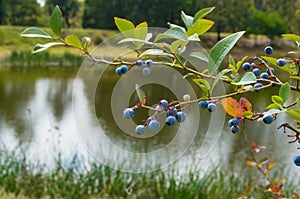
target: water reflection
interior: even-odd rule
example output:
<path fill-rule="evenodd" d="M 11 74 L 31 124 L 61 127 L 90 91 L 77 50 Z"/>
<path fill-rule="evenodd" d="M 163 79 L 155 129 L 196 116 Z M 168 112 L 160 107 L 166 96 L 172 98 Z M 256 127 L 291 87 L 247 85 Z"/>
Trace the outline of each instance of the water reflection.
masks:
<path fill-rule="evenodd" d="M 99 84 L 95 98 L 96 102 L 95 106 L 89 102 L 89 82 L 81 81 L 73 97 L 73 86 L 76 70 L 64 71 L 58 68 L 53 72 L 35 71 L 21 72 L 8 69 L 1 69 L 0 74 L 0 133 L 1 147 L 9 150 L 13 150 L 22 148 L 30 161 L 46 163 L 51 168 L 54 164 L 54 160 L 60 152 L 63 160 L 66 164 L 71 162 L 73 157 L 77 155 L 79 161 L 84 162 L 91 158 L 86 146 L 82 142 L 82 137 L 78 134 L 75 123 L 72 106 L 72 99 L 81 105 L 81 116 L 86 133 L 99 131 L 98 124 L 101 129 L 111 141 L 119 143 L 125 141 L 122 146 L 127 150 L 148 152 L 154 151 L 169 142 L 174 138 L 173 130 L 169 128 L 164 129 L 164 133 L 148 139 L 140 140 L 123 133 L 114 122 L 109 103 L 112 89 L 115 85 L 116 79 L 112 78 L 101 79 L 108 82 L 105 87 Z M 211 119 L 207 112 L 201 112 L 200 128 L 192 145 L 182 158 L 176 162 L 175 167 L 184 168 L 186 164 L 195 167 L 210 168 L 212 164 L 226 164 L 236 168 L 246 167 L 245 160 L 247 159 L 250 143 L 254 141 L 268 148 L 263 156 L 269 156 L 273 160 L 278 162 L 279 167 L 292 172 L 291 176 L 299 176 L 297 168 L 292 163 L 293 156 L 298 153 L 296 144 L 287 144 L 289 139 L 282 133 L 275 128 L 290 117 L 285 115 L 278 117 L 274 125 L 258 125 L 254 122 L 247 121 L 241 125 L 241 132 L 235 135 L 231 133 L 229 128 L 224 123 L 224 130 L 216 146 L 204 161 L 198 157 L 204 134 L 207 130 L 207 124 Z M 266 97 L 279 91 L 271 89 L 263 91 L 265 95 L 249 95 L 249 100 L 255 103 L 254 110 L 261 111 L 266 104 L 270 103 Z M 148 85 L 144 88 L 153 96 L 153 104 L 162 98 L 175 98 L 174 94 L 166 89 L 161 92 L 159 96 L 150 93 L 155 93 L 162 88 L 156 85 Z M 152 164 L 159 163 L 159 160 L 144 160 L 138 159 L 134 161 Z M 93 111 L 95 111 L 99 120 L 96 124 L 90 119 Z M 114 159 L 122 159 L 130 165 L 131 161 L 125 157 L 113 157 L 120 154 L 111 154 Z M 145 113 L 137 111 L 137 121 L 145 117 Z M 95 74 L 96 69 L 91 69 L 90 74 Z M 135 96 L 131 97 L 131 102 L 136 101 Z M 103 150 L 109 152 L 105 146 L 101 146 Z M 293 93 L 294 97 L 299 97 L 299 94 Z M 160 157 L 166 159 L 170 157 Z"/>

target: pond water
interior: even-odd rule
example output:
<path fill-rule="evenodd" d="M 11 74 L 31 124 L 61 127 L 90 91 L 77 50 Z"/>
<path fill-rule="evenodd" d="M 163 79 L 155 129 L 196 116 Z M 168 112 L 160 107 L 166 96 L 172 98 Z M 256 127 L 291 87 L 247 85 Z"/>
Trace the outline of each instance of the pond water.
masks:
<path fill-rule="evenodd" d="M 132 128 L 130 121 L 121 118 L 114 111 L 122 113 L 124 108 L 123 97 L 132 88 L 125 83 L 133 80 L 125 79 L 117 93 L 113 93 L 114 87 L 118 86 L 118 79 L 112 70 L 105 71 L 96 87 L 94 93 L 89 92 L 93 86 L 88 78 L 76 78 L 78 68 L 68 67 L 64 68 L 56 67 L 28 68 L 11 67 L 0 69 L 0 140 L 2 149 L 10 151 L 21 151 L 26 154 L 27 159 L 34 163 L 44 163 L 50 170 L 55 164 L 55 158 L 60 154 L 65 165 L 69 164 L 75 155 L 78 162 L 86 164 L 91 160 L 99 162 L 126 171 L 131 167 L 133 172 L 140 172 L 139 167 L 146 168 L 150 171 L 159 168 L 151 165 L 173 166 L 180 168 L 193 167 L 208 169 L 217 165 L 227 165 L 239 169 L 243 169 L 247 167 L 245 162 L 249 156 L 249 151 L 251 142 L 267 146 L 266 150 L 261 157 L 268 156 L 274 161 L 278 162 L 277 168 L 287 172 L 294 177 L 299 177 L 299 169 L 293 163 L 293 156 L 298 153 L 297 144 L 288 144 L 289 138 L 276 128 L 285 120 L 292 120 L 286 115 L 280 115 L 272 125 L 259 125 L 255 122 L 246 121 L 240 125 L 241 129 L 239 133 L 233 135 L 227 126 L 227 122 L 230 117 L 225 117 L 226 121 L 217 118 L 225 115 L 220 106 L 214 118 L 207 111 L 199 110 L 197 106 L 192 106 L 187 109 L 187 121 L 172 127 L 163 127 L 159 133 L 146 132 L 145 136 L 141 138 L 132 134 L 124 132 L 123 125 L 130 124 L 128 128 Z M 179 97 L 171 89 L 154 84 L 148 83 L 143 87 L 147 95 L 147 104 L 153 105 L 163 98 L 175 100 Z M 270 95 L 279 92 L 275 89 L 269 89 L 260 93 L 250 93 L 245 96 L 253 103 L 254 110 L 262 111 L 264 106 L 270 103 Z M 145 109 L 138 109 L 134 121 L 139 124 L 150 112 Z M 85 69 L 88 77 L 96 76 L 101 69 L 93 67 Z M 137 99 L 136 94 L 133 93 L 125 103 L 133 105 Z M 195 134 L 189 134 L 195 130 L 194 123 L 200 124 Z M 114 95 L 119 96 L 118 100 L 112 101 Z M 153 153 L 153 156 L 138 155 Z M 300 95 L 293 93 L 294 98 Z M 160 151 L 160 148 L 169 147 Z M 151 72 L 155 75 L 155 69 Z M 194 120 L 200 118 L 199 122 Z"/>

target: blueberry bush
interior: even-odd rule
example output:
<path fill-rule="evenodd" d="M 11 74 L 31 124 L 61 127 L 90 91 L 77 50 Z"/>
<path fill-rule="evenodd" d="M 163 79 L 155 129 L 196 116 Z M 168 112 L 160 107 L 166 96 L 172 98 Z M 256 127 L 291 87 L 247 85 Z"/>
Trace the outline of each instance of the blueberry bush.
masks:
<path fill-rule="evenodd" d="M 41 29 L 34 27 L 28 28 L 20 34 L 24 37 L 39 37 L 51 42 L 36 45 L 31 53 L 38 53 L 46 50 L 51 47 L 60 46 L 72 47 L 79 50 L 95 63 L 105 63 L 113 67 L 117 76 L 125 75 L 135 67 L 140 67 L 144 76 L 151 75 L 151 68 L 157 64 L 178 69 L 184 74 L 184 78 L 190 78 L 202 90 L 197 99 L 192 99 L 189 94 L 184 95 L 182 101 L 172 101 L 162 98 L 157 107 L 152 107 L 146 104 L 146 93 L 140 86 L 136 85 L 136 91 L 139 101 L 131 107 L 124 110 L 123 117 L 129 120 L 134 118 L 135 110 L 139 108 L 151 109 L 154 113 L 137 125 L 135 130 L 137 135 L 144 135 L 146 127 L 155 132 L 159 130 L 161 126 L 158 119 L 159 115 L 166 114 L 165 123 L 171 127 L 178 122 L 184 122 L 188 116 L 185 110 L 192 103 L 198 103 L 202 111 L 214 112 L 221 107 L 233 118 L 228 121 L 228 126 L 234 134 L 239 132 L 239 124 L 246 120 L 271 125 L 279 114 L 288 114 L 295 119 L 291 122 L 285 122 L 279 126 L 288 137 L 293 138 L 289 143 L 300 143 L 300 132 L 298 128 L 300 120 L 300 99 L 290 99 L 291 92 L 299 92 L 300 72 L 299 66 L 300 62 L 299 53 L 300 36 L 292 34 L 285 34 L 281 37 L 295 41 L 295 48 L 284 57 L 276 58 L 272 56 L 274 49 L 270 46 L 265 47 L 261 56 L 245 57 L 236 62 L 229 52 L 246 31 L 241 31 L 230 35 L 217 42 L 209 51 L 208 55 L 198 52 L 191 52 L 191 57 L 207 62 L 207 68 L 200 72 L 196 70 L 181 56 L 190 42 L 201 42 L 199 37 L 205 33 L 213 26 L 214 22 L 204 18 L 213 11 L 214 7 L 205 8 L 200 10 L 193 16 L 181 12 L 181 17 L 185 27 L 174 24 L 168 22 L 169 28 L 163 33 L 157 34 L 153 41 L 153 35 L 148 32 L 148 25 L 146 21 L 136 25 L 126 19 L 114 17 L 115 25 L 125 38 L 118 42 L 130 44 L 136 56 L 136 60 L 116 59 L 112 61 L 97 58 L 92 55 L 89 48 L 92 39 L 86 37 L 80 38 L 74 34 L 62 35 L 63 14 L 57 5 L 53 11 L 49 22 L 52 33 L 48 33 Z M 271 96 L 272 103 L 266 106 L 263 112 L 254 111 L 251 103 L 243 94 L 250 93 L 259 94 L 262 90 L 271 87 L 279 87 L 279 94 Z M 222 95 L 217 95 L 213 92 L 219 81 L 231 87 L 232 92 Z M 221 66 L 227 54 L 229 58 L 229 64 L 225 68 Z M 296 155 L 294 159 L 295 165 L 300 166 L 300 155 Z M 275 185 L 270 182 L 271 190 L 276 185 L 276 192 L 283 179 L 281 179 Z M 253 159 L 247 163 L 253 167 L 258 164 L 253 155 Z M 287 74 L 285 78 L 279 77 L 279 73 Z M 267 171 L 274 165 L 268 162 Z M 253 151 L 257 150 L 257 146 L 253 144 Z M 164 39 L 171 40 L 170 44 L 166 43 Z M 261 165 L 269 161 L 264 161 Z"/>

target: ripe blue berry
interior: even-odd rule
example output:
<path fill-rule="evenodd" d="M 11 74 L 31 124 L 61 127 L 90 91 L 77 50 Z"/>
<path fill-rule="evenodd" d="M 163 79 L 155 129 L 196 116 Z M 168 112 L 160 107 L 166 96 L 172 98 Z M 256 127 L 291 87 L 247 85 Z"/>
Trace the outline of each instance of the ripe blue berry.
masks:
<path fill-rule="evenodd" d="M 282 67 L 282 66 L 286 65 L 286 60 L 282 58 L 281 58 L 279 59 L 278 59 L 276 63 L 277 65 Z"/>
<path fill-rule="evenodd" d="M 269 70 L 269 67 L 266 71 L 267 74 L 270 75 L 271 75 L 270 70 L 271 69 L 271 71 L 274 76 L 275 70 L 274 72 L 274 68 L 271 68 Z"/>
<path fill-rule="evenodd" d="M 300 155 L 295 155 L 294 158 L 294 163 L 296 166 L 300 166 Z"/>
<path fill-rule="evenodd" d="M 116 67 L 115 73 L 120 76 L 121 74 L 122 76 L 121 68 L 119 66 L 117 69 Z"/>
<path fill-rule="evenodd" d="M 166 108 L 167 108 L 168 104 L 168 101 L 164 99 L 160 101 L 159 104 L 161 107 Z"/>
<path fill-rule="evenodd" d="M 146 76 L 150 75 L 150 69 L 148 67 L 144 67 L 146 68 L 143 68 L 142 72 L 144 76 Z"/>
<path fill-rule="evenodd" d="M 179 112 L 176 114 L 176 118 L 178 122 L 184 122 L 186 120 L 186 116 L 184 112 Z"/>
<path fill-rule="evenodd" d="M 207 109 L 209 102 L 206 100 L 202 101 L 199 102 L 199 107 L 203 109 Z"/>
<path fill-rule="evenodd" d="M 249 62 L 245 62 L 245 64 L 244 62 L 242 66 L 245 71 L 246 71 L 250 70 L 251 66 Z"/>
<path fill-rule="evenodd" d="M 153 131 L 158 131 L 160 127 L 160 123 L 155 119 L 152 120 L 148 123 L 148 127 Z"/>
<path fill-rule="evenodd" d="M 124 65 L 122 65 L 121 68 L 121 72 L 122 74 L 126 74 L 127 73 L 129 69 L 128 70 L 128 66 Z"/>
<path fill-rule="evenodd" d="M 132 119 L 134 116 L 134 110 L 131 108 L 126 108 L 123 112 L 123 117 L 127 119 Z"/>
<path fill-rule="evenodd" d="M 239 118 L 235 117 L 233 118 L 228 121 L 228 125 L 229 127 L 236 126 L 238 125 L 240 121 Z"/>
<path fill-rule="evenodd" d="M 154 64 L 152 60 L 146 60 L 145 63 L 145 65 L 149 67 L 153 65 Z"/>
<path fill-rule="evenodd" d="M 207 108 L 209 112 L 213 112 L 216 111 L 216 107 L 217 109 L 216 104 L 212 103 L 209 103 L 207 107 Z"/>
<path fill-rule="evenodd" d="M 261 72 L 260 78 L 263 79 L 268 79 L 269 77 L 268 73 L 264 72 L 262 74 Z"/>
<path fill-rule="evenodd" d="M 145 133 L 145 126 L 143 125 L 138 125 L 135 130 L 136 134 L 141 135 Z"/>
<path fill-rule="evenodd" d="M 142 60 L 137 60 L 136 65 L 138 66 L 142 66 L 144 64 Z"/>
<path fill-rule="evenodd" d="M 256 68 L 254 69 L 252 70 L 254 71 L 252 71 L 255 76 L 259 76 L 260 74 L 260 69 Z"/>
<path fill-rule="evenodd" d="M 237 133 L 239 131 L 239 127 L 237 126 L 232 126 L 231 129 L 232 133 Z"/>
<path fill-rule="evenodd" d="M 264 48 L 264 53 L 268 55 L 272 54 L 273 52 L 273 48 L 270 46 L 268 46 Z"/>
<path fill-rule="evenodd" d="M 267 115 L 263 117 L 263 122 L 266 124 L 270 124 L 274 121 L 274 117 L 271 115 Z"/>
<path fill-rule="evenodd" d="M 177 108 L 175 108 L 167 110 L 167 115 L 170 116 L 176 116 L 177 112 L 178 112 Z"/>
<path fill-rule="evenodd" d="M 175 124 L 176 120 L 177 119 L 173 116 L 168 116 L 166 119 L 166 124 L 170 126 Z"/>
<path fill-rule="evenodd" d="M 263 84 L 261 83 L 257 83 L 252 87 L 257 88 L 263 87 Z"/>

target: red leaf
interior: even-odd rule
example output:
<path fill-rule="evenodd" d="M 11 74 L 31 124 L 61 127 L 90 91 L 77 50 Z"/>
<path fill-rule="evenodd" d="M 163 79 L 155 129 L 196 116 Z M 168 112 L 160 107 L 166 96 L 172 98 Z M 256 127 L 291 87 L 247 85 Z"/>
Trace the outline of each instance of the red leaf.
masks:
<path fill-rule="evenodd" d="M 240 106 L 243 108 L 243 111 L 247 111 L 252 112 L 252 105 L 246 98 L 242 97 L 241 97 L 239 101 Z"/>
<path fill-rule="evenodd" d="M 238 101 L 231 97 L 227 97 L 229 98 L 225 98 L 221 101 L 222 103 L 222 105 L 224 109 L 227 113 L 228 114 L 235 117 L 243 117 L 243 109 L 238 102 Z"/>

